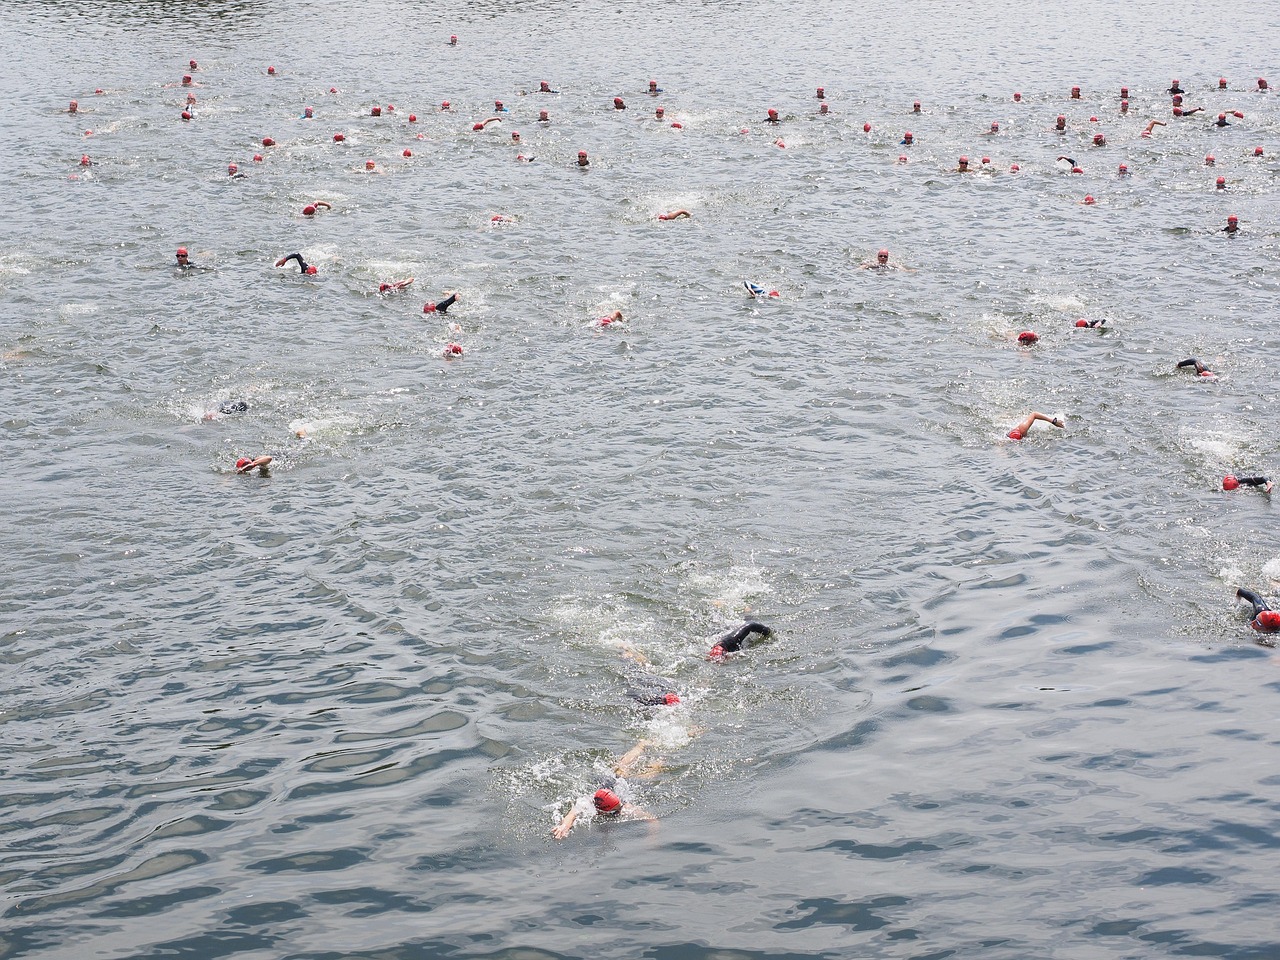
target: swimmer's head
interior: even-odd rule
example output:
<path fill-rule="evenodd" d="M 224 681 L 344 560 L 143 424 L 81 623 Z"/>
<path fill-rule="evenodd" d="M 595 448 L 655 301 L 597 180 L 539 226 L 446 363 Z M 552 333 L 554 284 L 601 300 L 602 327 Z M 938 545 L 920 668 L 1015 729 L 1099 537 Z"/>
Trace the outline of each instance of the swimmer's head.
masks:
<path fill-rule="evenodd" d="M 1061 130 L 1065 129 L 1066 123 L 1066 119 L 1064 115 L 1059 115 L 1056 119 L 1056 129 Z"/>
<path fill-rule="evenodd" d="M 1175 94 L 1172 98 L 1172 104 L 1180 106 L 1183 102 L 1183 97 L 1179 94 Z"/>
<path fill-rule="evenodd" d="M 1093 144 L 1096 146 L 1100 146 L 1105 145 L 1105 137 L 1102 133 L 1098 133 L 1093 135 Z"/>
<path fill-rule="evenodd" d="M 233 175 L 237 173 L 239 167 L 233 162 L 228 164 L 227 171 L 229 175 Z"/>
<path fill-rule="evenodd" d="M 262 147 L 272 147 L 277 143 L 270 136 L 262 138 Z"/>
<path fill-rule="evenodd" d="M 1086 195 L 1083 200 L 1084 205 L 1093 205 L 1096 203 L 1095 198 L 1091 195 Z"/>
<path fill-rule="evenodd" d="M 513 142 L 519 143 L 521 139 L 521 134 L 517 131 L 513 131 L 511 134 L 511 138 Z"/>
<path fill-rule="evenodd" d="M 541 110 L 539 113 L 539 121 L 549 121 L 549 114 L 547 110 Z"/>
<path fill-rule="evenodd" d="M 816 87 L 816 98 L 820 100 L 825 99 L 825 91 L 824 87 Z"/>
<path fill-rule="evenodd" d="M 500 112 L 504 111 L 504 106 L 502 101 L 495 99 L 494 103 L 494 107 L 495 111 Z"/>
<path fill-rule="evenodd" d="M 316 211 L 316 207 L 312 204 L 308 204 L 303 207 L 302 212 L 304 216 L 311 216 L 315 215 Z"/>
<path fill-rule="evenodd" d="M 408 117 L 408 123 L 416 123 L 417 119 L 416 114 L 411 113 Z"/>
<path fill-rule="evenodd" d="M 986 156 L 983 156 L 980 161 L 980 165 L 989 165 L 991 162 L 990 157 Z"/>
<path fill-rule="evenodd" d="M 188 93 L 185 101 L 189 104 L 195 104 L 197 101 L 196 95 L 193 93 Z"/>
<path fill-rule="evenodd" d="M 402 156 L 406 158 L 412 158 L 413 154 L 410 148 L 405 148 L 402 152 Z"/>
<path fill-rule="evenodd" d="M 829 113 L 829 106 L 827 102 L 823 102 L 820 106 L 819 113 L 825 115 Z"/>
<path fill-rule="evenodd" d="M 1224 77 L 1220 77 L 1218 81 L 1218 89 L 1227 89 L 1227 79 Z"/>
<path fill-rule="evenodd" d="M 449 45 L 456 46 L 458 42 L 458 38 L 455 34 L 450 36 Z"/>
<path fill-rule="evenodd" d="M 1070 172 L 1073 174 L 1083 174 L 1083 169 L 1078 166 L 1073 166 Z"/>
<path fill-rule="evenodd" d="M 235 468 L 239 470 L 250 464 L 252 461 L 247 458 L 242 457 L 236 460 Z"/>
<path fill-rule="evenodd" d="M 1264 90 L 1268 89 L 1268 84 L 1265 79 L 1261 77 L 1257 79 L 1258 90 Z"/>
<path fill-rule="evenodd" d="M 1089 121 L 1089 122 L 1094 123 L 1100 122 L 1099 121 L 1097 116 L 1090 116 Z"/>
<path fill-rule="evenodd" d="M 913 113 L 921 113 L 921 101 L 917 100 L 913 102 Z"/>
<path fill-rule="evenodd" d="M 1205 156 L 1204 165 L 1209 166 L 1214 166 L 1216 162 L 1214 155 L 1210 154 Z"/>
<path fill-rule="evenodd" d="M 1123 99 L 1127 99 L 1129 96 L 1129 88 L 1126 86 L 1122 86 L 1120 89 L 1120 97 Z"/>
<path fill-rule="evenodd" d="M 194 59 L 189 59 L 189 68 L 194 71 L 198 69 L 198 62 Z"/>
<path fill-rule="evenodd" d="M 78 110 L 78 101 L 73 99 L 69 102 L 68 112 L 72 113 L 76 113 Z"/>
<path fill-rule="evenodd" d="M 613 100 L 614 108 L 618 110 L 626 109 L 624 108 L 626 107 L 625 103 L 621 97 L 614 97 Z"/>
<path fill-rule="evenodd" d="M 375 117 L 380 117 L 382 112 L 381 106 L 375 106 L 371 108 L 371 115 Z"/>
<path fill-rule="evenodd" d="M 305 270 L 305 274 L 310 275 L 316 275 L 318 272 L 317 267 L 313 265 L 308 265 Z"/>
<path fill-rule="evenodd" d="M 184 247 L 177 248 L 175 256 L 180 263 L 185 263 L 189 257 L 189 251 Z"/>
<path fill-rule="evenodd" d="M 550 92 L 550 86 L 548 81 L 542 80 L 539 88 L 540 92 Z"/>
<path fill-rule="evenodd" d="M 1010 173 L 1016 173 L 1020 171 L 1020 166 L 1016 163 L 1012 163 L 1010 169 Z"/>
<path fill-rule="evenodd" d="M 1013 95 L 1013 100 L 1016 102 L 1021 102 L 1022 98 L 1021 92 L 1015 92 Z"/>
<path fill-rule="evenodd" d="M 374 160 L 370 159 L 365 161 L 365 169 L 368 171 L 372 171 L 376 169 L 376 164 Z"/>
<path fill-rule="evenodd" d="M 577 156 L 577 164 L 580 166 L 585 166 L 589 165 L 589 160 L 587 152 L 584 150 L 579 150 Z"/>
<path fill-rule="evenodd" d="M 1180 106 L 1174 106 L 1172 110 L 1172 115 L 1176 117 L 1180 117 L 1184 114 Z"/>
<path fill-rule="evenodd" d="M 1256 146 L 1254 150 L 1254 156 L 1263 156 L 1264 151 L 1262 146 Z"/>
<path fill-rule="evenodd" d="M 656 92 L 658 88 L 657 87 L 657 80 L 651 79 L 648 83 L 648 88 L 650 92 Z"/>
<path fill-rule="evenodd" d="M 1126 174 L 1130 171 L 1126 163 L 1121 163 L 1118 167 L 1118 174 Z"/>
<path fill-rule="evenodd" d="M 1227 219 L 1227 224 L 1238 224 L 1238 217 L 1235 215 L 1229 215 Z"/>
<path fill-rule="evenodd" d="M 990 133 L 998 133 L 1000 128 L 998 122 L 993 121 L 990 126 Z"/>
<path fill-rule="evenodd" d="M 1039 339 L 1038 335 L 1032 331 L 1027 330 L 1020 333 L 1017 338 L 1019 342 L 1024 345 L 1030 345 L 1036 343 Z"/>
<path fill-rule="evenodd" d="M 1272 632 L 1280 630 L 1280 612 L 1269 610 L 1263 610 L 1257 615 L 1256 619 L 1261 629 L 1267 632 Z"/>
<path fill-rule="evenodd" d="M 882 263 L 887 263 L 889 257 L 889 253 L 888 249 L 880 249 L 877 253 L 877 260 Z"/>
<path fill-rule="evenodd" d="M 707 655 L 707 659 L 716 662 L 723 662 L 725 659 L 725 649 L 719 644 L 715 644 L 710 650 Z"/>
<path fill-rule="evenodd" d="M 664 697 L 663 704 L 670 706 L 678 704 L 681 702 L 679 696 L 674 693 L 667 693 Z"/>
<path fill-rule="evenodd" d="M 449 100 L 445 100 L 441 102 L 440 111 L 451 111 L 451 104 Z"/>
<path fill-rule="evenodd" d="M 426 302 L 423 307 L 423 313 L 432 313 L 436 311 L 436 304 L 433 302 Z"/>
<path fill-rule="evenodd" d="M 385 282 L 379 283 L 379 292 L 384 293 L 392 289 L 391 284 Z"/>
<path fill-rule="evenodd" d="M 274 65 L 269 65 L 267 69 L 267 75 L 276 75 L 276 69 Z"/>
<path fill-rule="evenodd" d="M 616 813 L 621 809 L 622 803 L 620 797 L 612 791 L 601 787 L 593 796 L 593 803 L 597 811 L 601 813 Z"/>
<path fill-rule="evenodd" d="M 903 142 L 909 144 L 913 143 L 913 133 L 910 131 L 904 131 Z"/>
<path fill-rule="evenodd" d="M 960 156 L 958 160 L 958 165 L 963 168 L 969 164 L 969 158 L 966 156 Z"/>
<path fill-rule="evenodd" d="M 767 112 L 767 116 L 771 119 L 778 119 L 778 112 L 776 108 L 769 108 Z"/>
<path fill-rule="evenodd" d="M 1074 99 L 1080 99 L 1081 89 L 1079 86 L 1073 86 L 1071 89 L 1071 97 Z"/>
<path fill-rule="evenodd" d="M 908 163 L 908 157 L 905 155 L 899 155 L 897 162 L 901 164 L 905 164 Z"/>
<path fill-rule="evenodd" d="M 872 128 L 871 124 L 868 122 L 864 122 L 863 128 L 864 132 L 869 133 Z"/>
<path fill-rule="evenodd" d="M 1129 106 L 1129 100 L 1122 100 L 1120 106 L 1122 113 L 1127 113 Z"/>
<path fill-rule="evenodd" d="M 1007 435 L 1009 439 L 1016 440 L 1020 440 L 1023 438 L 1023 434 L 1016 428 L 1009 431 Z"/>
<path fill-rule="evenodd" d="M 664 107 L 660 106 L 655 109 L 655 117 L 658 119 L 663 119 L 665 112 Z"/>
<path fill-rule="evenodd" d="M 252 161 L 260 163 L 264 161 L 263 155 L 259 154 L 253 154 Z"/>
<path fill-rule="evenodd" d="M 181 114 L 181 119 L 185 121 L 190 121 L 192 118 L 192 114 L 188 111 L 184 110 Z"/>
<path fill-rule="evenodd" d="M 463 346 L 455 342 L 449 342 L 442 351 L 444 357 L 448 358 L 449 357 L 462 356 L 464 352 Z"/>
<path fill-rule="evenodd" d="M 1226 189 L 1226 181 L 1224 176 L 1219 176 L 1216 180 L 1216 189 Z"/>
<path fill-rule="evenodd" d="M 1087 328 L 1089 325 L 1088 321 L 1082 318 L 1076 320 L 1074 326 L 1078 328 Z"/>
<path fill-rule="evenodd" d="M 191 76 L 188 74 L 184 74 L 182 78 L 182 85 L 187 86 L 191 85 L 193 81 Z"/>

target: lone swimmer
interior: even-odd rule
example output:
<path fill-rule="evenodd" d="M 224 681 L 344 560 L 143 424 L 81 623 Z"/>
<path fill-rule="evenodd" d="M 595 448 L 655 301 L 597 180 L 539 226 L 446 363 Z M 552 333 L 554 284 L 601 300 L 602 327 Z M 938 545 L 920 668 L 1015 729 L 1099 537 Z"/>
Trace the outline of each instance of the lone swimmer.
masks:
<path fill-rule="evenodd" d="M 443 301 L 425 303 L 423 307 L 423 313 L 437 313 L 446 314 L 448 310 L 458 299 L 455 291 L 446 291 L 446 297 Z"/>
<path fill-rule="evenodd" d="M 377 291 L 381 294 L 392 293 L 400 291 L 411 285 L 415 280 L 414 276 L 406 279 L 380 283 Z"/>
<path fill-rule="evenodd" d="M 741 652 L 746 644 L 748 639 L 754 636 L 765 638 L 772 636 L 773 630 L 764 624 L 754 621 L 748 621 L 741 626 L 722 635 L 715 640 L 707 655 L 707 659 L 717 662 L 724 662 L 726 654 Z"/>
<path fill-rule="evenodd" d="M 1242 486 L 1261 487 L 1265 493 L 1271 493 L 1274 484 L 1265 476 L 1237 476 L 1229 474 L 1223 477 L 1222 486 L 1224 491 L 1232 491 Z"/>
<path fill-rule="evenodd" d="M 1280 612 L 1272 610 L 1269 606 L 1256 592 L 1243 588 L 1237 588 L 1236 597 L 1252 604 L 1254 617 L 1250 625 L 1256 631 L 1266 633 L 1274 633 L 1280 631 Z"/>
<path fill-rule="evenodd" d="M 296 252 L 281 258 L 274 264 L 277 268 L 285 266 L 289 261 L 296 261 L 299 266 L 301 274 L 310 275 L 314 275 L 318 272 L 316 267 L 305 262 L 300 253 Z"/>
<path fill-rule="evenodd" d="M 860 269 L 869 270 L 902 270 L 908 272 L 915 272 L 899 264 L 890 262 L 890 254 L 888 248 L 882 248 L 877 252 L 875 260 L 867 260 L 860 264 Z"/>
<path fill-rule="evenodd" d="M 690 211 L 683 209 L 679 209 L 674 211 L 657 215 L 657 219 L 661 221 L 667 221 L 677 219 L 682 217 L 687 218 L 691 218 Z"/>
<path fill-rule="evenodd" d="M 190 262 L 188 249 L 184 247 L 178 247 L 175 254 L 177 267 L 184 270 L 195 269 L 195 265 Z"/>
<path fill-rule="evenodd" d="M 1198 376 L 1211 379 L 1215 377 L 1215 373 L 1199 360 L 1195 357 L 1191 357 L 1177 363 L 1176 367 L 1180 369 L 1186 367 L 1194 367 L 1195 371 Z"/>
<path fill-rule="evenodd" d="M 246 474 L 257 468 L 262 476 L 268 475 L 267 467 L 274 459 L 270 456 L 260 456 L 255 458 L 248 458 L 244 457 L 240 458 L 236 461 L 236 470 L 237 474 Z"/>
<path fill-rule="evenodd" d="M 656 821 L 656 817 L 638 805 L 630 802 L 631 790 L 625 778 L 639 760 L 648 744 L 643 740 L 621 757 L 614 766 L 612 774 L 600 781 L 596 790 L 593 794 L 580 797 L 552 831 L 552 836 L 559 841 L 568 836 L 574 825 L 580 818 L 590 820 L 601 816 L 612 821 L 631 820 Z"/>
<path fill-rule="evenodd" d="M 1065 424 L 1061 418 L 1051 417 L 1039 412 L 1033 412 L 1006 434 L 1010 439 L 1021 440 L 1029 433 L 1035 422 L 1042 421 L 1058 428 L 1064 428 Z"/>

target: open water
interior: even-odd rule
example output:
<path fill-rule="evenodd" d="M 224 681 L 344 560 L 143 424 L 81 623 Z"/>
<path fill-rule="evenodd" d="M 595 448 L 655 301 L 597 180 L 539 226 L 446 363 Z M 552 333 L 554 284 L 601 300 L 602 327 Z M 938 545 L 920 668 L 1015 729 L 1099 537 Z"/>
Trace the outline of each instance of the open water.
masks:
<path fill-rule="evenodd" d="M 1234 588 L 1280 592 L 1272 499 L 1257 490 L 1220 491 L 1224 473 L 1276 471 L 1279 105 L 1255 80 L 1280 81 L 1275 4 L 848 4 L 509 4 L 7 2 L 3 18 L 0 263 L 1 757 L 0 958 L 639 958 L 1279 958 L 1280 660 L 1250 632 Z M 635 788 L 659 826 L 589 824 L 553 842 L 555 818 L 639 737 L 665 766 Z M 653 716 L 627 698 L 623 644 L 641 649 L 684 702 Z M 750 616 L 777 634 L 722 666 L 705 661 L 708 638 Z M 1067 420 L 1014 444 L 1004 433 L 1033 408 Z M 1174 121 L 1165 89 L 1174 76 L 1206 113 Z M 193 121 L 181 121 L 187 59 L 199 60 Z M 270 477 L 235 475 L 236 457 L 272 454 Z M 882 245 L 911 272 L 858 270 Z M 957 155 L 990 156 L 993 173 L 952 175 Z M 319 268 L 314 278 L 272 264 L 294 249 Z M 420 310 L 451 288 L 461 297 L 446 318 Z M 1218 371 L 1212 382 L 1173 368 L 1191 355 Z M 404 295 L 376 296 L 379 281 L 416 276 Z M 779 299 L 750 301 L 743 279 L 780 290 Z M 183 273 L 171 266 L 179 244 L 205 269 Z M 227 400 L 247 400 L 247 413 L 204 419 Z M 510 112 L 478 134 L 498 98 Z"/>

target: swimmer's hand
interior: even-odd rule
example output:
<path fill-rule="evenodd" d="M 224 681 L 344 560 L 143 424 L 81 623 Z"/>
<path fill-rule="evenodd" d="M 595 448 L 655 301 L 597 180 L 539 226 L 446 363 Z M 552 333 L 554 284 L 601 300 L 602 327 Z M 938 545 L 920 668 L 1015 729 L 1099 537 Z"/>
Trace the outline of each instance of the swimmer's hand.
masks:
<path fill-rule="evenodd" d="M 1063 418 L 1054 418 L 1050 421 L 1053 426 L 1060 428 L 1064 428 L 1065 424 Z"/>
<path fill-rule="evenodd" d="M 552 832 L 553 838 L 557 840 L 562 840 L 569 835 L 572 828 L 571 824 L 562 823 L 553 828 Z"/>

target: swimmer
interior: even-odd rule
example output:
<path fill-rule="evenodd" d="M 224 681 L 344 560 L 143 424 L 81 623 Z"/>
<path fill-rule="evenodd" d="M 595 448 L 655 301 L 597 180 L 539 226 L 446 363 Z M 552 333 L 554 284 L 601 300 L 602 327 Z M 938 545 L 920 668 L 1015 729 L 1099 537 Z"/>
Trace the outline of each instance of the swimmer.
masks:
<path fill-rule="evenodd" d="M 300 254 L 295 252 L 282 258 L 275 263 L 276 268 L 285 266 L 289 261 L 296 261 L 300 269 L 300 274 L 311 275 L 317 274 L 317 268 L 313 265 L 307 264 Z"/>
<path fill-rule="evenodd" d="M 686 209 L 680 209 L 675 211 L 658 215 L 657 219 L 661 221 L 667 221 L 677 219 L 682 217 L 687 218 L 691 218 L 691 214 Z"/>
<path fill-rule="evenodd" d="M 1066 119 L 1064 115 L 1059 115 L 1056 120 L 1054 129 L 1058 132 L 1065 132 L 1066 128 Z"/>
<path fill-rule="evenodd" d="M 472 131 L 483 131 L 489 124 L 496 123 L 500 123 L 502 118 L 494 116 L 473 124 Z"/>
<path fill-rule="evenodd" d="M 990 125 L 987 135 L 998 135 L 1000 131 L 999 123 L 994 121 Z"/>
<path fill-rule="evenodd" d="M 1177 79 L 1173 79 L 1171 86 L 1167 91 L 1169 94 L 1176 95 L 1182 94 L 1185 92 L 1180 86 L 1180 81 Z"/>
<path fill-rule="evenodd" d="M 1072 86 L 1071 91 L 1070 98 L 1074 100 L 1081 99 L 1081 88 L 1078 86 Z"/>
<path fill-rule="evenodd" d="M 1266 79 L 1259 77 L 1261 78 L 1257 78 L 1257 92 L 1266 92 L 1268 89 L 1268 83 Z"/>
<path fill-rule="evenodd" d="M 79 108 L 78 101 L 73 99 L 69 103 L 68 109 L 65 111 L 69 114 L 75 114 L 79 112 Z"/>
<path fill-rule="evenodd" d="M 1228 189 L 1225 177 L 1221 176 L 1216 178 L 1215 187 L 1218 190 L 1226 191 Z"/>
<path fill-rule="evenodd" d="M 1234 215 L 1230 215 L 1227 219 L 1227 223 L 1225 227 L 1221 228 L 1220 232 L 1224 232 L 1229 236 L 1234 236 L 1239 232 L 1238 217 Z"/>
<path fill-rule="evenodd" d="M 921 102 L 917 100 L 913 102 L 912 114 L 919 114 L 922 112 L 921 107 Z"/>
<path fill-rule="evenodd" d="M 1204 364 L 1196 358 L 1192 357 L 1177 363 L 1175 368 L 1194 367 L 1196 374 L 1201 377 L 1211 379 L 1215 379 L 1216 375 Z"/>
<path fill-rule="evenodd" d="M 615 110 L 626 110 L 626 105 L 624 101 L 621 97 L 613 97 L 613 103 Z"/>
<path fill-rule="evenodd" d="M 247 178 L 247 174 L 240 172 L 237 164 L 233 162 L 228 164 L 227 171 L 229 179 L 243 179 Z"/>
<path fill-rule="evenodd" d="M 900 142 L 900 145 L 913 146 L 914 144 L 914 139 L 912 131 L 905 131 L 903 138 Z"/>
<path fill-rule="evenodd" d="M 707 659 L 715 662 L 724 663 L 726 654 L 741 652 L 748 638 L 758 635 L 765 640 L 774 634 L 771 628 L 761 623 L 753 621 L 748 621 L 741 626 L 722 635 L 715 640 L 707 655 Z"/>
<path fill-rule="evenodd" d="M 767 112 L 767 116 L 765 122 L 774 123 L 779 123 L 780 121 L 779 115 L 777 110 L 771 107 Z"/>
<path fill-rule="evenodd" d="M 1062 429 L 1066 425 L 1062 419 L 1050 417 L 1040 412 L 1033 412 L 1007 434 L 1010 439 L 1020 440 L 1027 436 L 1035 422 L 1042 421 Z"/>
<path fill-rule="evenodd" d="M 261 456 L 254 458 L 247 458 L 243 457 L 238 459 L 235 466 L 237 474 L 245 474 L 250 472 L 255 469 L 259 470 L 261 475 L 265 476 L 268 475 L 267 467 L 274 459 L 270 456 Z"/>
<path fill-rule="evenodd" d="M 441 352 L 444 359 L 452 359 L 464 355 L 464 348 L 459 344 L 455 342 L 448 342 Z"/>
<path fill-rule="evenodd" d="M 1151 119 L 1143 131 L 1139 136 L 1143 138 L 1151 138 L 1153 131 L 1156 126 L 1166 126 L 1167 124 L 1163 121 Z"/>
<path fill-rule="evenodd" d="M 301 119 L 314 119 L 314 111 L 312 107 L 308 106 L 304 108 L 304 112 Z"/>
<path fill-rule="evenodd" d="M 437 313 L 446 314 L 448 310 L 458 299 L 456 292 L 452 291 L 445 291 L 446 295 L 446 299 L 438 302 L 428 302 L 424 304 L 423 313 Z"/>
<path fill-rule="evenodd" d="M 302 210 L 303 215 L 310 217 L 315 215 L 318 209 L 321 208 L 328 210 L 332 209 L 331 204 L 324 201 L 314 201 L 316 202 L 305 205 Z"/>
<path fill-rule="evenodd" d="M 963 173 L 972 172 L 976 172 L 976 168 L 971 168 L 969 165 L 970 162 L 967 156 L 961 156 L 958 160 L 958 166 L 951 172 Z"/>
<path fill-rule="evenodd" d="M 574 825 L 581 817 L 590 820 L 598 816 L 614 820 L 639 820 L 655 822 L 657 817 L 629 801 L 631 790 L 625 779 L 643 754 L 648 742 L 641 740 L 638 744 L 620 758 L 612 769 L 612 774 L 603 779 L 594 793 L 578 799 L 552 832 L 552 836 L 559 841 L 568 836 Z"/>
<path fill-rule="evenodd" d="M 763 287 L 745 280 L 744 280 L 743 285 L 752 299 L 765 298 L 766 296 L 772 298 L 780 298 L 780 291 L 774 290 L 766 291 Z"/>
<path fill-rule="evenodd" d="M 1273 484 L 1266 476 L 1245 476 L 1225 475 L 1221 484 L 1224 491 L 1232 491 L 1241 486 L 1262 487 L 1263 492 L 1270 494 L 1273 488 Z"/>
<path fill-rule="evenodd" d="M 888 248 L 882 248 L 877 252 L 875 260 L 868 260 L 861 263 L 859 268 L 865 270 L 901 270 L 907 272 L 915 272 L 911 268 L 907 268 L 899 264 L 890 262 L 890 256 Z"/>
<path fill-rule="evenodd" d="M 399 292 L 415 282 L 415 278 L 411 277 L 406 279 L 388 282 L 381 282 L 377 291 L 381 294 Z"/>
<path fill-rule="evenodd" d="M 1225 113 L 1220 113 L 1214 125 L 1220 128 L 1230 126 L 1229 122 L 1227 121 Z"/>
<path fill-rule="evenodd" d="M 1093 146 L 1098 147 L 1103 147 L 1107 145 L 1105 135 L 1101 133 L 1095 133 L 1092 139 Z"/>
<path fill-rule="evenodd" d="M 513 143 L 521 143 L 521 136 L 518 130 L 511 133 L 511 139 Z"/>
<path fill-rule="evenodd" d="M 547 110 L 540 110 L 538 120 L 538 122 L 545 123 L 550 122 L 549 113 Z"/>
<path fill-rule="evenodd" d="M 647 93 L 650 95 L 656 95 L 663 92 L 663 88 L 658 87 L 656 80 L 651 79 L 648 83 Z"/>
<path fill-rule="evenodd" d="M 180 269 L 184 270 L 195 269 L 195 265 L 190 262 L 188 249 L 184 247 L 179 247 L 176 251 L 176 266 Z"/>
<path fill-rule="evenodd" d="M 1253 607 L 1254 620 L 1249 624 L 1255 631 L 1269 633 L 1280 631 L 1280 612 L 1273 611 L 1269 606 L 1256 592 L 1239 587 L 1236 592 L 1236 597 L 1250 603 Z"/>
<path fill-rule="evenodd" d="M 1118 167 L 1117 171 L 1117 175 L 1122 177 L 1127 176 L 1131 173 L 1130 172 L 1128 165 L 1124 163 L 1120 163 Z"/>
<path fill-rule="evenodd" d="M 494 109 L 495 113 L 509 112 L 508 108 L 506 108 L 501 100 L 495 99 L 494 104 Z"/>
<path fill-rule="evenodd" d="M 1187 117 L 1199 112 L 1203 112 L 1205 108 L 1201 107 L 1188 108 L 1175 106 L 1173 109 L 1173 115 L 1176 117 Z"/>
<path fill-rule="evenodd" d="M 1078 328 L 1092 328 L 1103 327 L 1105 324 L 1105 319 L 1099 319 L 1091 320 L 1082 318 L 1076 320 L 1074 326 Z"/>
<path fill-rule="evenodd" d="M 623 315 L 621 310 L 616 310 L 609 314 L 598 318 L 595 321 L 595 326 L 604 327 L 610 326 L 615 323 L 619 323 L 623 321 Z"/>
<path fill-rule="evenodd" d="M 1031 346 L 1038 342 L 1040 338 L 1034 331 L 1027 330 L 1022 332 L 1017 335 L 1016 339 L 1022 346 Z"/>
<path fill-rule="evenodd" d="M 655 120 L 662 121 L 665 117 L 665 108 L 661 106 L 655 107 Z"/>
<path fill-rule="evenodd" d="M 544 81 L 540 81 L 539 89 L 538 93 L 549 93 L 554 94 L 560 92 L 551 88 L 548 81 L 542 80 Z"/>
<path fill-rule="evenodd" d="M 590 163 L 587 152 L 584 150 L 579 150 L 577 156 L 577 166 L 583 168 L 588 167 Z"/>

